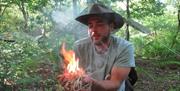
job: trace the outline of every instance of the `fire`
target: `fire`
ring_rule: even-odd
[[[63,65],[65,66],[64,75],[65,75],[70,79],[74,79],[83,75],[84,73],[84,71],[80,68],[79,67],[79,60],[80,59],[76,58],[75,53],[73,50],[67,50],[65,49],[65,45],[63,42],[61,49],[61,53],[63,57],[64,61],[65,64]]]
[[[83,91],[81,90],[85,91],[83,90],[87,91],[91,91],[91,87],[92,85],[93,84],[89,83],[84,84],[83,79],[83,75],[85,75],[85,73],[83,69],[79,68],[79,60],[80,59],[76,58],[75,53],[73,50],[66,50],[65,48],[65,44],[63,43],[61,47],[60,54],[63,58],[64,64],[64,73],[59,76],[60,77],[65,77],[66,81],[63,86],[65,89],[65,91]]]

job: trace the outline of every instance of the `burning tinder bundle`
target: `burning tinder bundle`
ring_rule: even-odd
[[[80,68],[79,67],[79,59],[75,57],[75,52],[71,50],[66,51],[68,50],[65,49],[65,45],[64,42],[61,48],[60,53],[63,58],[64,64],[64,73],[59,75],[58,78],[61,77],[65,77],[62,79],[66,79],[65,83],[62,84],[64,84],[63,86],[65,90],[66,91],[90,91],[91,85],[91,83],[86,83],[86,85],[83,81],[83,77],[85,74],[84,70]]]

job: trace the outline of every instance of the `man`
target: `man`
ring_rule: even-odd
[[[111,33],[116,31],[123,26],[124,22],[122,16],[116,13],[110,9],[103,5],[98,4],[94,4],[88,8],[88,12],[76,18],[76,20],[88,26],[88,29],[89,37],[79,40],[75,43],[74,49],[76,53],[76,55],[80,60],[79,59],[80,67],[81,67],[85,70],[88,75],[84,77],[84,81],[87,83],[92,83],[92,91],[125,91],[125,79],[127,79],[131,67],[135,67],[135,65],[133,53],[133,48],[132,44],[123,39],[115,37],[116,36],[111,35]]]

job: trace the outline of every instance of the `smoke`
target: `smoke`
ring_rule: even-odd
[[[52,12],[51,16],[54,22],[58,24],[58,25],[61,24],[61,26],[65,26],[70,23],[73,19],[73,13],[71,12],[73,12],[71,8],[67,9],[66,10],[66,11],[55,10],[53,11]]]
[[[52,19],[55,23],[55,27],[54,29],[56,33],[54,34],[60,35],[58,34],[67,33],[65,34],[70,33],[72,36],[72,33],[75,37],[75,40],[85,37],[87,37],[87,26],[84,25],[75,20],[75,19],[72,7],[69,7],[69,8],[62,10],[61,11],[56,9],[57,10],[52,11],[51,18],[52,16]],[[79,12],[78,10],[77,12]]]

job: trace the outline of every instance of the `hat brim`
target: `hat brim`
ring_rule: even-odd
[[[94,14],[90,14],[82,15],[76,18],[76,20],[86,25],[88,25],[88,19],[93,16],[99,16],[103,18],[109,20],[107,21],[112,21],[114,24],[114,29],[118,29],[122,27],[124,25],[124,21],[122,16],[114,12],[112,13],[106,13]]]

